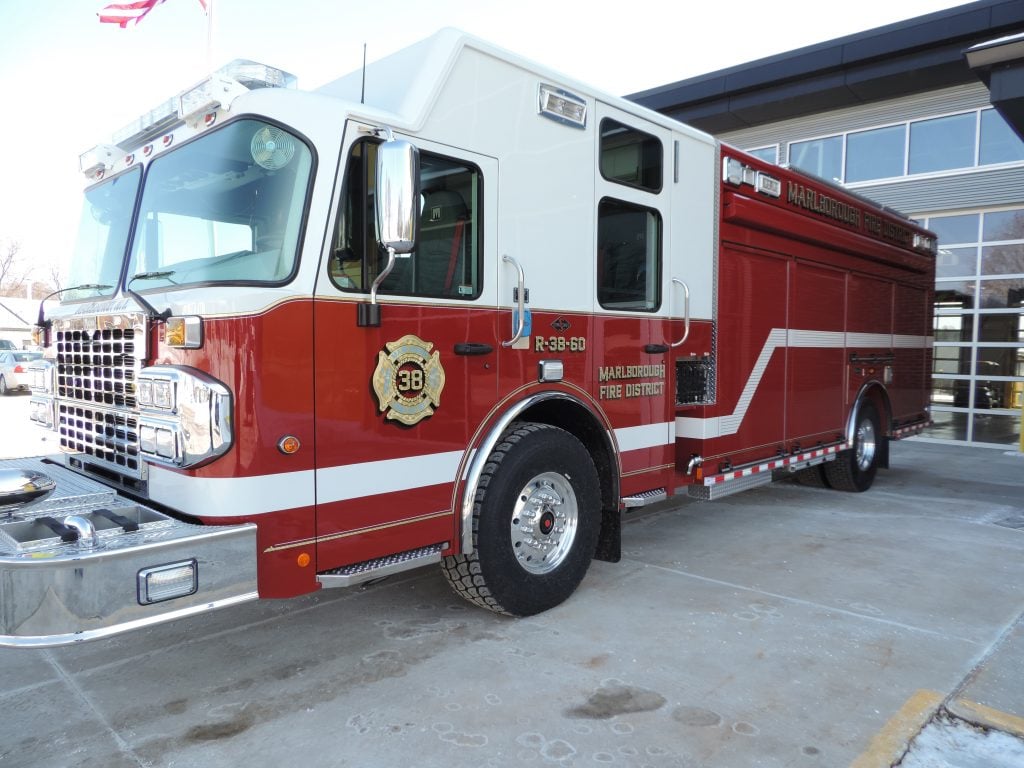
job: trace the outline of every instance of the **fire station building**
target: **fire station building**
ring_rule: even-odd
[[[774,163],[787,164],[843,184],[849,189],[909,215],[938,233],[941,250],[937,262],[932,407],[935,424],[924,438],[995,447],[1019,445],[1024,394],[1024,1],[983,0],[647,90],[629,97]]]

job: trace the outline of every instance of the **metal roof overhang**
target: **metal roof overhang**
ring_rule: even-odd
[[[973,46],[965,52],[968,65],[989,87],[991,103],[1020,137],[1024,140],[1024,32]]]
[[[1018,32],[1024,25],[1024,3],[1019,0],[982,0],[957,7],[632,94],[626,98],[711,133],[721,133],[785,119],[973,82],[977,76],[964,58],[964,49],[994,36]]]

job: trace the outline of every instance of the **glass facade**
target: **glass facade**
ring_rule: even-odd
[[[1024,163],[1024,143],[993,108],[984,108],[810,139],[793,141],[788,144],[788,162],[795,167],[822,178],[852,184],[1006,164]]]
[[[935,425],[926,436],[985,445],[1017,447],[1020,437],[1022,399],[1024,395],[1024,207],[924,216],[917,218],[939,235],[940,251],[937,264],[934,334],[932,408]]]

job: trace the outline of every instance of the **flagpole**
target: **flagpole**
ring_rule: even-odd
[[[206,56],[207,72],[212,72],[214,68],[213,57],[214,23],[214,6],[215,0],[206,0],[207,12],[207,35]]]

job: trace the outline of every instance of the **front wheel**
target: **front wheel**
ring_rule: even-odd
[[[870,402],[863,401],[857,411],[853,448],[840,453],[835,460],[825,464],[824,475],[829,485],[834,489],[855,492],[863,492],[870,488],[877,472],[884,436],[881,432],[878,413]]]
[[[507,431],[492,452],[484,468],[474,500],[473,525],[474,552],[444,558],[443,571],[454,590],[464,598],[489,610],[516,616],[530,616],[560,604],[571,595],[586,574],[596,548],[600,523],[599,479],[593,462],[580,440],[560,428],[538,423],[517,423]]]

